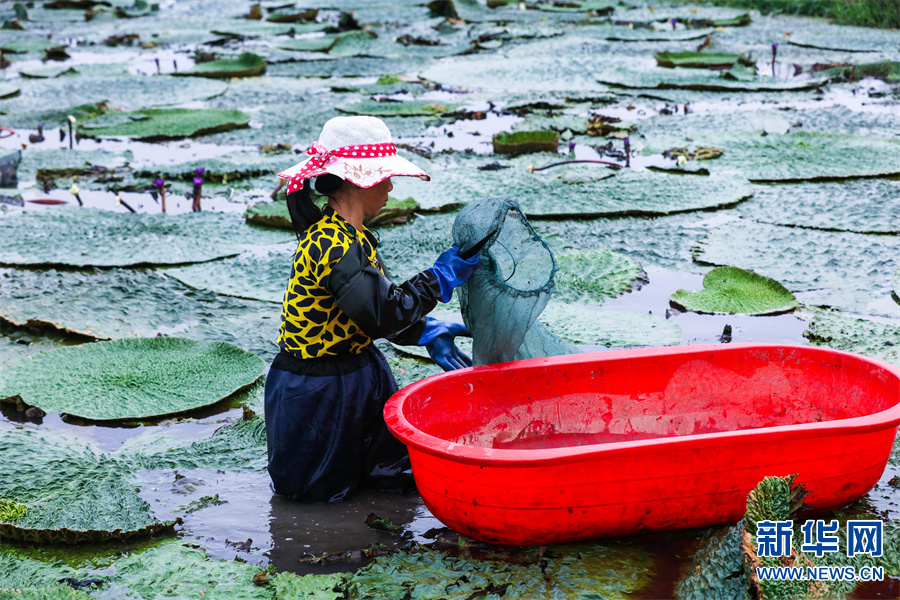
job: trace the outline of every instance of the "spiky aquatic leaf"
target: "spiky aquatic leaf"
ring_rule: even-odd
[[[21,90],[20,86],[14,84],[9,82],[2,82],[0,85],[0,99],[12,98],[20,94]]]
[[[178,413],[213,404],[254,382],[263,372],[264,362],[258,357],[229,344],[202,342],[177,338],[158,337],[154,338],[133,338],[58,349],[9,364],[0,369],[0,399],[13,400],[19,398],[30,406],[37,406],[50,413],[60,412],[93,420],[136,419]]]
[[[186,264],[237,255],[243,250],[241,244],[256,244],[275,243],[289,239],[290,235],[282,231],[257,228],[245,225],[239,215],[208,212],[172,216],[164,214],[128,214],[78,207],[59,207],[52,211],[27,212],[16,215],[0,216],[0,262],[7,264],[31,265],[110,266],[130,266],[144,264]]]
[[[296,244],[289,243],[274,248],[249,251],[232,258],[174,269],[167,269],[162,272],[193,288],[208,290],[221,294],[278,303],[283,300],[284,291],[291,273],[291,267]]]
[[[815,290],[816,294],[803,299],[804,304],[839,308],[864,314],[899,314],[898,307],[890,298],[890,279],[900,266],[897,256],[900,251],[900,240],[887,236],[874,236],[843,232],[831,232],[739,221],[717,227],[697,243],[695,259],[709,264],[738,266],[778,280],[794,292]]]
[[[659,68],[655,70],[642,70],[631,68],[620,68],[599,73],[598,82],[617,87],[641,89],[685,89],[703,91],[735,91],[733,92],[803,90],[816,88],[827,83],[828,79],[823,77],[808,79],[779,80],[772,78],[757,78],[747,81],[739,80],[721,73],[717,74],[686,70]]]
[[[900,337],[900,322],[886,322],[882,319],[869,319],[854,315],[843,314],[838,312],[817,310],[813,312],[813,318],[803,335],[813,344],[826,347],[853,352],[882,360],[900,366],[900,346],[897,342]]]
[[[670,301],[685,310],[703,313],[718,313],[755,315],[776,314],[794,310],[799,304],[792,293],[776,280],[759,275],[751,271],[733,267],[724,266],[715,268],[705,275],[703,282],[704,289],[696,292],[680,289],[671,296]]]
[[[579,345],[618,347],[669,346],[679,344],[682,338],[681,327],[672,321],[655,315],[628,311],[608,310],[586,310],[584,306],[551,301],[537,319],[551,332],[568,342]]]
[[[579,300],[601,301],[631,290],[634,283],[641,277],[643,270],[637,262],[627,257],[605,249],[556,255],[559,270],[555,275],[555,284],[553,298],[571,302]]]
[[[399,552],[388,557],[379,558],[347,579],[349,598],[398,598],[407,596],[424,600],[443,598],[489,597],[503,590],[505,597],[528,598],[598,597],[621,600],[645,586],[653,563],[650,557],[635,549],[580,545],[575,547],[554,547],[553,553],[562,557],[548,560],[544,570],[536,564],[524,566],[500,562],[458,558],[428,550],[411,553]],[[629,575],[622,577],[616,572],[628,564]]]
[[[849,135],[813,132],[797,132],[780,135],[773,134],[763,135],[758,132],[694,135],[690,141],[680,138],[653,141],[642,151],[645,155],[661,153],[670,148],[689,144],[724,149],[724,154],[713,162],[697,164],[695,168],[707,169],[714,174],[735,171],[755,182],[781,181],[827,180],[854,177],[882,177],[900,174],[900,140],[870,138]]]
[[[204,109],[144,109],[136,113],[126,113],[117,115],[122,121],[113,123],[106,120],[106,115],[79,125],[80,131],[87,137],[125,136],[148,141],[174,139],[199,136],[248,126],[250,116],[238,110]]]
[[[0,450],[5,459],[0,466],[0,495],[29,505],[27,513],[11,522],[0,522],[0,534],[9,539],[41,544],[95,542],[113,538],[124,539],[138,535],[149,535],[172,527],[176,522],[161,522],[153,517],[150,507],[136,493],[127,475],[128,469],[115,458],[72,440],[44,437],[34,431],[20,430],[6,430],[0,438]]]
[[[886,179],[861,179],[852,181],[829,183],[805,183],[788,186],[756,186],[753,198],[739,207],[738,213],[761,222],[828,230],[864,233],[900,233],[900,224],[896,220],[896,213],[893,203],[885,200],[900,197],[900,182]]]
[[[415,382],[430,376],[442,373],[443,369],[431,362],[427,362],[411,358],[389,358],[388,362],[399,388],[402,388]]]
[[[268,319],[277,322],[278,311],[269,304],[216,296],[207,292],[195,292],[172,279],[156,272],[119,269],[88,272],[47,270],[41,271],[0,269],[0,317],[19,326],[48,327],[101,339],[141,336],[150,337],[163,333],[179,332],[187,337],[233,343],[256,353],[256,348],[242,337],[242,329],[255,335],[272,336],[271,331],[264,326]],[[216,335],[214,331],[196,329],[203,326],[223,329]],[[238,326],[237,321],[250,318],[253,324]],[[273,329],[277,337],[277,323]]]
[[[439,102],[426,100],[394,101],[379,102],[374,100],[366,100],[361,102],[339,106],[338,111],[353,114],[379,116],[425,116],[440,115],[452,112],[458,109],[461,104],[455,103]]]
[[[137,110],[150,106],[158,107],[208,99],[223,93],[229,84],[219,81],[197,78],[179,78],[162,75],[151,77],[117,76],[107,77],[63,77],[30,81],[23,94],[3,104],[9,107],[11,117],[3,120],[7,126],[33,128],[42,123],[47,127],[54,125],[65,126],[67,115],[72,114],[73,98],[81,105],[106,101],[111,105],[127,110]]]
[[[44,38],[36,39],[8,39],[0,44],[0,51],[4,51],[10,53],[28,53],[62,51],[66,49],[66,44],[48,40]]]
[[[730,67],[738,63],[742,64],[750,62],[746,55],[725,53],[687,51],[671,52],[655,52],[654,57],[660,67],[673,68],[679,67],[686,68],[709,68],[709,69]]]
[[[195,64],[190,70],[174,73],[172,75],[187,77],[192,76],[219,79],[229,79],[235,77],[246,77],[257,76],[266,72],[266,60],[254,53],[246,52],[235,59],[218,60]]]
[[[277,600],[336,600],[342,597],[342,593],[334,591],[342,582],[345,575],[341,573],[321,574],[311,574],[300,576],[290,572],[284,572],[276,575],[272,581],[275,587]]]
[[[429,165],[422,165],[432,178],[430,182],[406,181],[395,184],[402,192],[418,198],[434,195],[463,204],[500,193],[517,200],[528,218],[542,218],[641,215],[661,215],[733,205],[752,196],[752,186],[740,177],[699,177],[689,180],[665,174],[624,169],[609,177],[610,171],[597,165],[575,165],[571,168],[557,167],[532,172],[530,166],[545,166],[560,160],[558,155],[542,153],[501,161],[459,156],[443,157]],[[478,168],[493,162],[508,167],[492,171],[489,178]],[[560,185],[561,181],[570,185]]]

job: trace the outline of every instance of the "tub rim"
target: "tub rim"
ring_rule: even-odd
[[[471,367],[434,375],[409,385],[391,396],[384,408],[384,418],[392,434],[409,448],[456,463],[509,468],[522,468],[584,462],[599,456],[606,458],[622,454],[650,454],[662,451],[683,451],[702,447],[708,449],[736,443],[757,443],[770,440],[799,439],[873,432],[891,428],[897,429],[900,424],[900,399],[891,407],[869,415],[839,420],[722,432],[544,449],[496,449],[455,443],[423,432],[411,424],[403,413],[406,399],[440,378],[468,377],[472,373],[514,369],[525,369],[543,365],[560,365],[585,362],[598,358],[618,359],[703,353],[765,348],[770,349],[800,350],[805,353],[844,356],[870,364],[888,372],[900,381],[900,368],[882,360],[841,350],[795,344],[740,343],[736,344],[710,344],[616,350],[539,358]]]

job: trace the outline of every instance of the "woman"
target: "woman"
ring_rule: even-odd
[[[394,176],[430,177],[396,153],[389,130],[381,120],[371,117],[336,117],[325,124],[318,140],[307,153],[312,157],[278,175],[289,180],[287,202],[299,243],[284,298],[279,342],[280,350],[266,379],[265,410],[269,462],[268,469],[276,492],[304,502],[339,502],[361,485],[394,490],[412,489],[405,446],[392,437],[382,418],[383,405],[398,388],[383,354],[373,345],[373,340],[384,336],[399,344],[426,345],[430,355],[446,370],[472,365],[469,358],[457,350],[452,338],[469,333],[462,325],[425,318],[438,301],[449,302],[454,288],[466,281],[481,261],[478,255],[464,261],[454,246],[440,255],[433,266],[397,286],[387,276],[377,251],[378,241],[363,225],[363,218],[376,215],[387,201]],[[321,211],[310,196],[310,178],[316,178],[315,190],[329,199]]]

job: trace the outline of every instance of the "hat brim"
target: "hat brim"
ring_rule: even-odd
[[[325,173],[333,174],[362,188],[370,188],[390,177],[404,176],[417,177],[428,182],[431,177],[408,160],[398,155],[373,158],[353,158],[333,157],[321,168],[310,173],[309,178],[316,177]],[[302,170],[309,158],[285,170],[278,173],[278,177],[289,180]]]

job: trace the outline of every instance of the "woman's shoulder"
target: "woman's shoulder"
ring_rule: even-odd
[[[326,256],[331,258],[339,247],[341,255],[347,250],[353,241],[352,237],[339,226],[322,219],[307,229],[301,236],[299,245],[301,252],[304,252],[317,262]]]

